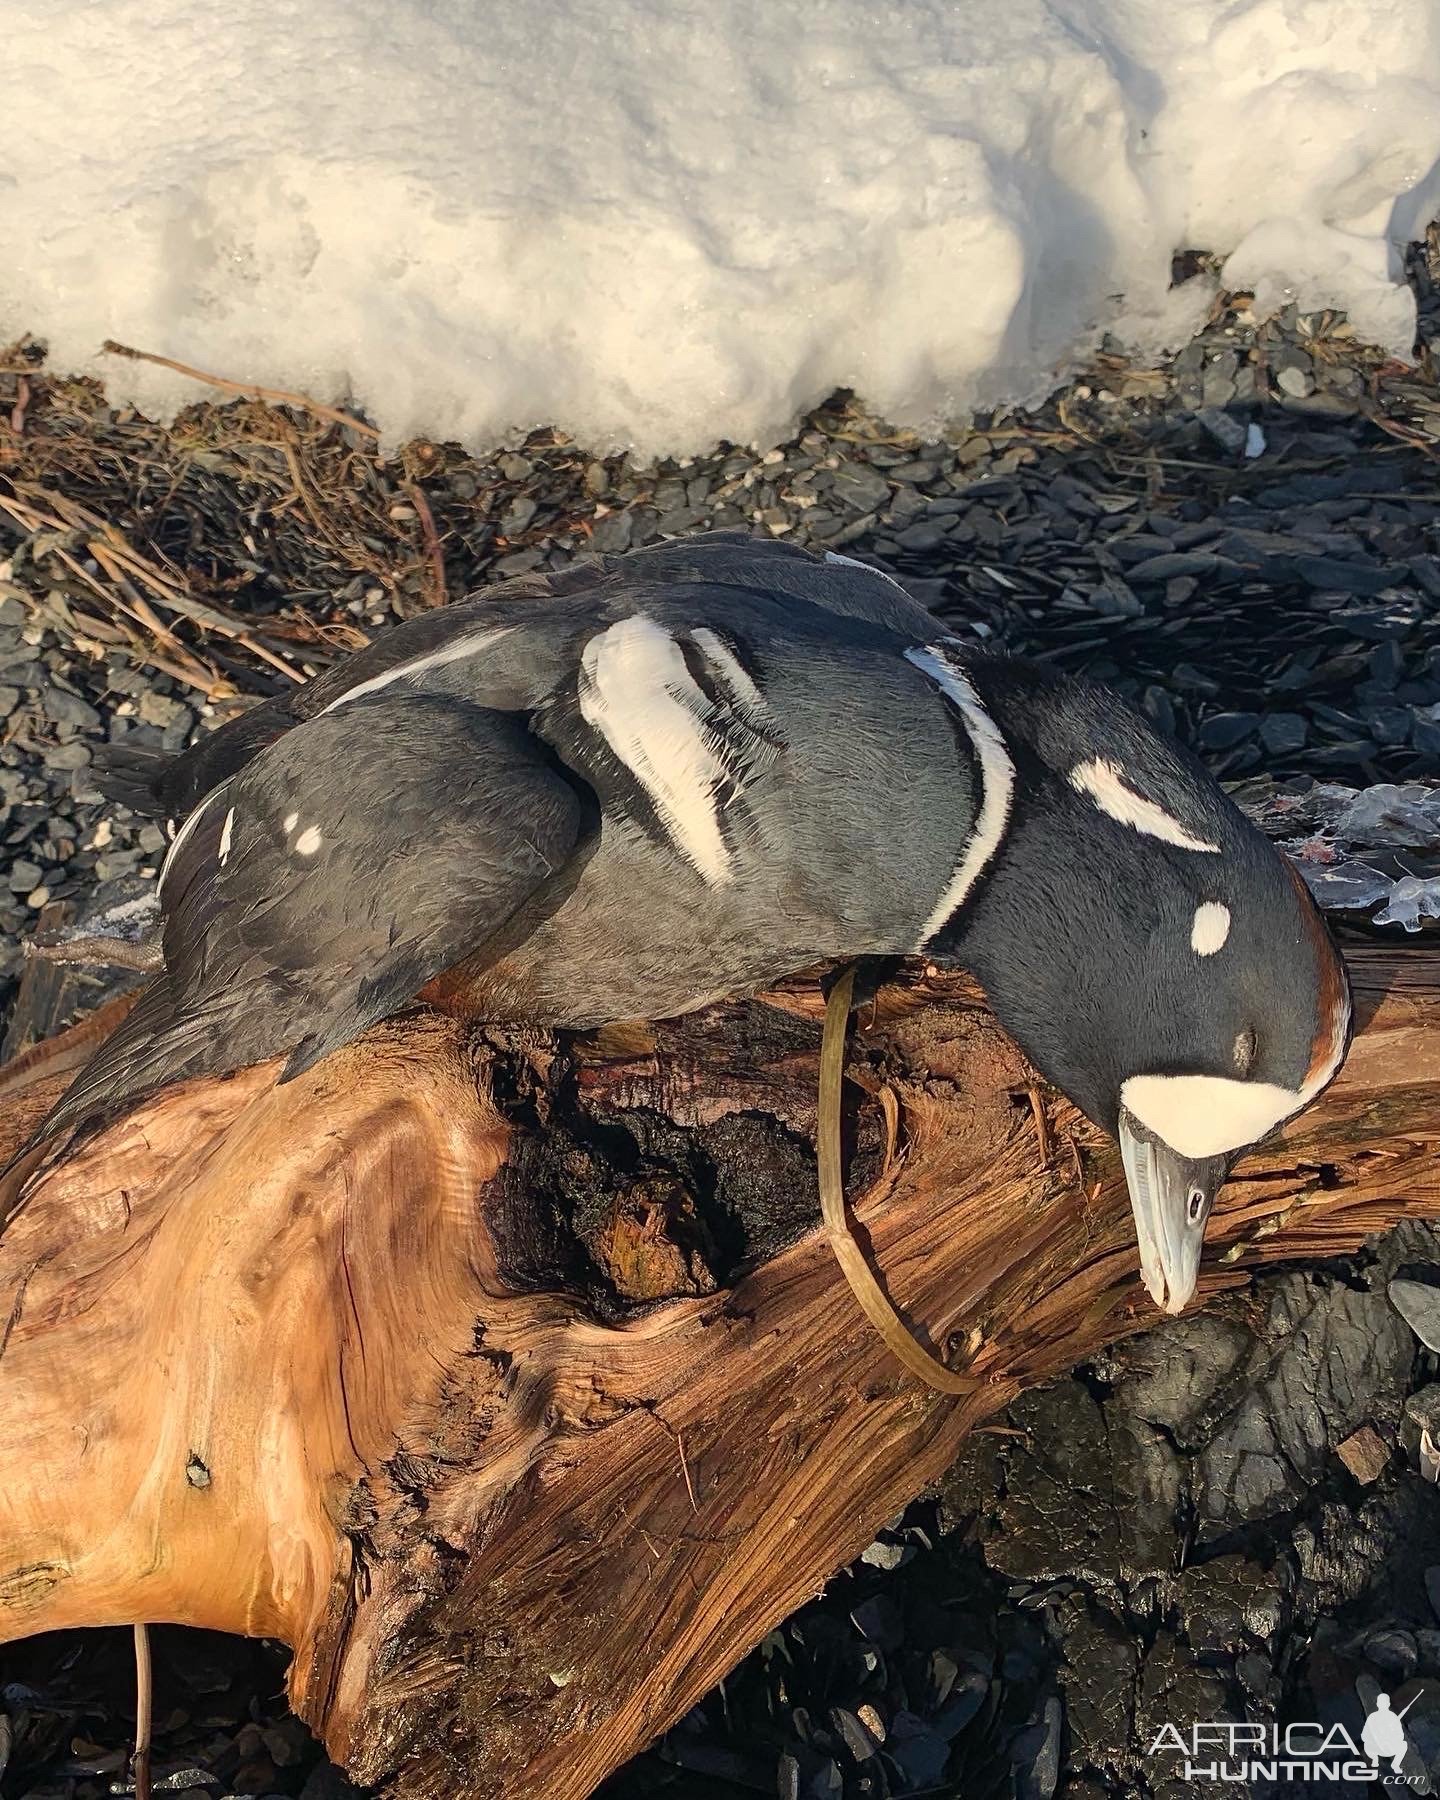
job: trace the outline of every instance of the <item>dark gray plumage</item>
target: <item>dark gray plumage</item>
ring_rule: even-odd
[[[180,824],[161,881],[165,971],[47,1120],[47,1133],[99,1123],[165,1083],[285,1055],[287,1079],[421,994],[480,1017],[584,1027],[623,1017],[671,1015],[827,960],[925,953],[977,969],[1002,1020],[1036,1063],[1125,1147],[1152,1290],[1176,1303],[1190,1289],[1209,1200],[1237,1150],[1312,1098],[1340,1065],[1350,1021],[1343,971],[1303,887],[1195,761],[1104,689],[966,649],[893,581],[866,566],[736,534],[719,534],[512,582],[467,603],[413,620],[313,683],[265,704],[164,768],[130,757],[116,774],[122,793]]]

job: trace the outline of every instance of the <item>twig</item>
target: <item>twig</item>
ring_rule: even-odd
[[[429,502],[417,480],[404,483],[405,490],[412,500],[420,519],[425,543],[431,561],[435,592],[432,604],[437,607],[444,606],[449,598],[442,549]]]
[[[237,381],[202,370],[156,353],[147,352],[107,339],[101,349],[106,353],[163,367],[218,389],[245,397],[280,405],[289,405],[361,433],[377,442],[380,436],[378,429],[339,409],[328,406],[301,393]]]
[[[133,1767],[136,1800],[151,1800],[152,1668],[148,1627],[137,1623],[134,1627],[134,1644],[136,1675],[136,1731]]]
[[[188,651],[154,612],[150,602],[134,584],[142,581],[156,604],[236,642],[256,658],[298,685],[306,678],[286,660],[257,640],[238,617],[191,597],[182,586],[133,548],[118,529],[77,503],[27,483],[15,485],[20,492],[0,498],[0,504],[25,529],[82,530],[88,533],[86,547],[115,587],[111,593],[63,548],[53,551],[80,580],[151,633],[176,656],[185,657]],[[198,682],[193,673],[185,678],[187,684],[208,692],[215,683],[208,671]],[[37,499],[51,509],[48,513],[34,503]]]

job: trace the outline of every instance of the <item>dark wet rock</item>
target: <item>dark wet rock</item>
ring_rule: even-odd
[[[1365,1637],[1363,1645],[1364,1656],[1382,1675],[1401,1682],[1414,1674],[1419,1662],[1419,1651],[1416,1637],[1408,1632],[1392,1629],[1373,1633]]]
[[[590,539],[591,548],[598,553],[609,554],[622,552],[631,546],[635,521],[632,513],[626,511],[609,513],[596,521]]]
[[[913,1714],[901,1711],[896,1717],[886,1746],[887,1754],[896,1764],[910,1787],[920,1789],[935,1787],[944,1776],[951,1749],[946,1740]]]
[[[1276,376],[1276,386],[1285,394],[1293,398],[1301,398],[1311,393],[1313,385],[1312,380],[1307,368],[1293,364],[1278,369]]]
[[[499,518],[499,529],[505,537],[512,538],[522,534],[529,526],[539,510],[537,501],[528,495],[520,494],[514,498]]]
[[[1116,1578],[1121,1569],[1120,1524],[1116,1509],[1109,1439],[1102,1407],[1074,1384],[1065,1384],[1026,1395],[1011,1410],[1011,1419],[1028,1434],[1005,1454],[1005,1491],[992,1518],[981,1521],[981,1536],[989,1565],[1011,1575],[1039,1581],[1069,1574],[1102,1581]]]
[[[865,1761],[874,1756],[880,1747],[879,1742],[853,1712],[843,1707],[832,1708],[830,1716],[832,1724],[852,1757],[857,1761]]]
[[[1210,715],[1201,725],[1198,736],[1201,748],[1213,750],[1229,749],[1254,734],[1260,724],[1259,714],[1246,712],[1221,712]]]
[[[1236,1374],[1233,1407],[1197,1458],[1195,1500],[1203,1533],[1220,1531],[1237,1520],[1268,1517],[1293,1503],[1340,1439],[1368,1417],[1395,1417],[1413,1354],[1408,1335],[1383,1296],[1295,1275],[1282,1277],[1270,1286],[1267,1312],[1259,1342]]]
[[[862,464],[852,463],[846,465],[836,472],[830,491],[835,500],[848,511],[855,514],[867,514],[886,504],[890,497],[891,490],[888,482],[875,471]]]
[[[42,705],[46,717],[56,724],[95,730],[101,725],[101,713],[77,694],[59,686],[50,686],[43,692]]]
[[[1111,1348],[1096,1364],[1096,1372],[1115,1387],[1112,1412],[1121,1409],[1159,1429],[1185,1451],[1199,1448],[1218,1419],[1223,1416],[1227,1389],[1254,1350],[1254,1333],[1238,1319],[1212,1314],[1201,1316],[1181,1316],[1163,1330],[1150,1332]]]
[[[1267,1645],[1279,1630],[1286,1615],[1286,1598],[1279,1574],[1240,1554],[1216,1557],[1187,1567],[1179,1582],[1179,1603],[1187,1639],[1197,1655],[1213,1658],[1220,1652],[1235,1656],[1256,1645]]]
[[[1160,1629],[1141,1661],[1136,1689],[1135,1733],[1140,1746],[1147,1749],[1161,1738],[1167,1726],[1187,1728],[1192,1721],[1238,1719],[1240,1711],[1224,1674],[1197,1661],[1190,1648],[1167,1628]],[[1162,1775],[1175,1753],[1160,1752],[1147,1763],[1147,1772]],[[1223,1791],[1220,1784],[1206,1783],[1207,1790]]]
[[[1070,1750],[1068,1760],[1072,1767],[1088,1767],[1115,1772],[1126,1763],[1133,1734],[1136,1686],[1141,1652],[1132,1633],[1114,1614],[1077,1596],[1066,1609],[1068,1615],[1062,1622],[1064,1655],[1057,1676],[1063,1698]]]
[[[1260,735],[1267,751],[1278,757],[1294,754],[1302,749],[1306,740],[1306,724],[1303,716],[1290,712],[1276,712],[1264,715],[1260,722]]]
[[[1011,1758],[1015,1773],[1016,1800],[1050,1800],[1056,1789],[1059,1774],[1062,1726],[1062,1710],[1058,1697],[1052,1695],[1045,1702],[1041,1719],[1021,1733],[1011,1745]]]
[[[1402,1447],[1413,1464],[1419,1462],[1422,1433],[1427,1432],[1436,1444],[1440,1446],[1440,1383],[1428,1383],[1410,1394],[1405,1401],[1400,1427],[1400,1439]]]
[[[1170,1436],[1122,1405],[1106,1405],[1105,1412],[1113,1464],[1113,1488],[1119,1519],[1118,1562],[1125,1577],[1168,1571],[1174,1565],[1176,1524],[1182,1503],[1188,1499],[1185,1472]]]

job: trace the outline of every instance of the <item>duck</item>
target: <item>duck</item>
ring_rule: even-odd
[[[1318,1097],[1345,1059],[1353,1015],[1344,964],[1302,880],[1192,755],[1107,687],[967,642],[883,571],[853,557],[727,530],[532,573],[401,624],[312,681],[256,706],[176,758],[122,754],[109,772],[110,792],[172,833],[158,881],[161,965],[125,1020],[91,1058],[40,1128],[42,1139],[93,1131],[171,1085],[283,1057],[288,1082],[380,1021],[422,1003],[492,1023],[588,1030],[621,1019],[669,1017],[765,988],[817,965],[917,956],[976,976],[999,1020],[1040,1074],[1120,1144],[1146,1288],[1163,1311],[1179,1312],[1194,1294],[1209,1211],[1237,1158]]]

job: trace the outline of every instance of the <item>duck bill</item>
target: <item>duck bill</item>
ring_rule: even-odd
[[[1228,1158],[1186,1159],[1148,1131],[1122,1107],[1119,1120],[1119,1138],[1139,1244],[1142,1280],[1158,1307],[1170,1314],[1180,1313],[1192,1297],[1197,1281],[1206,1226],[1215,1196],[1228,1171]]]

